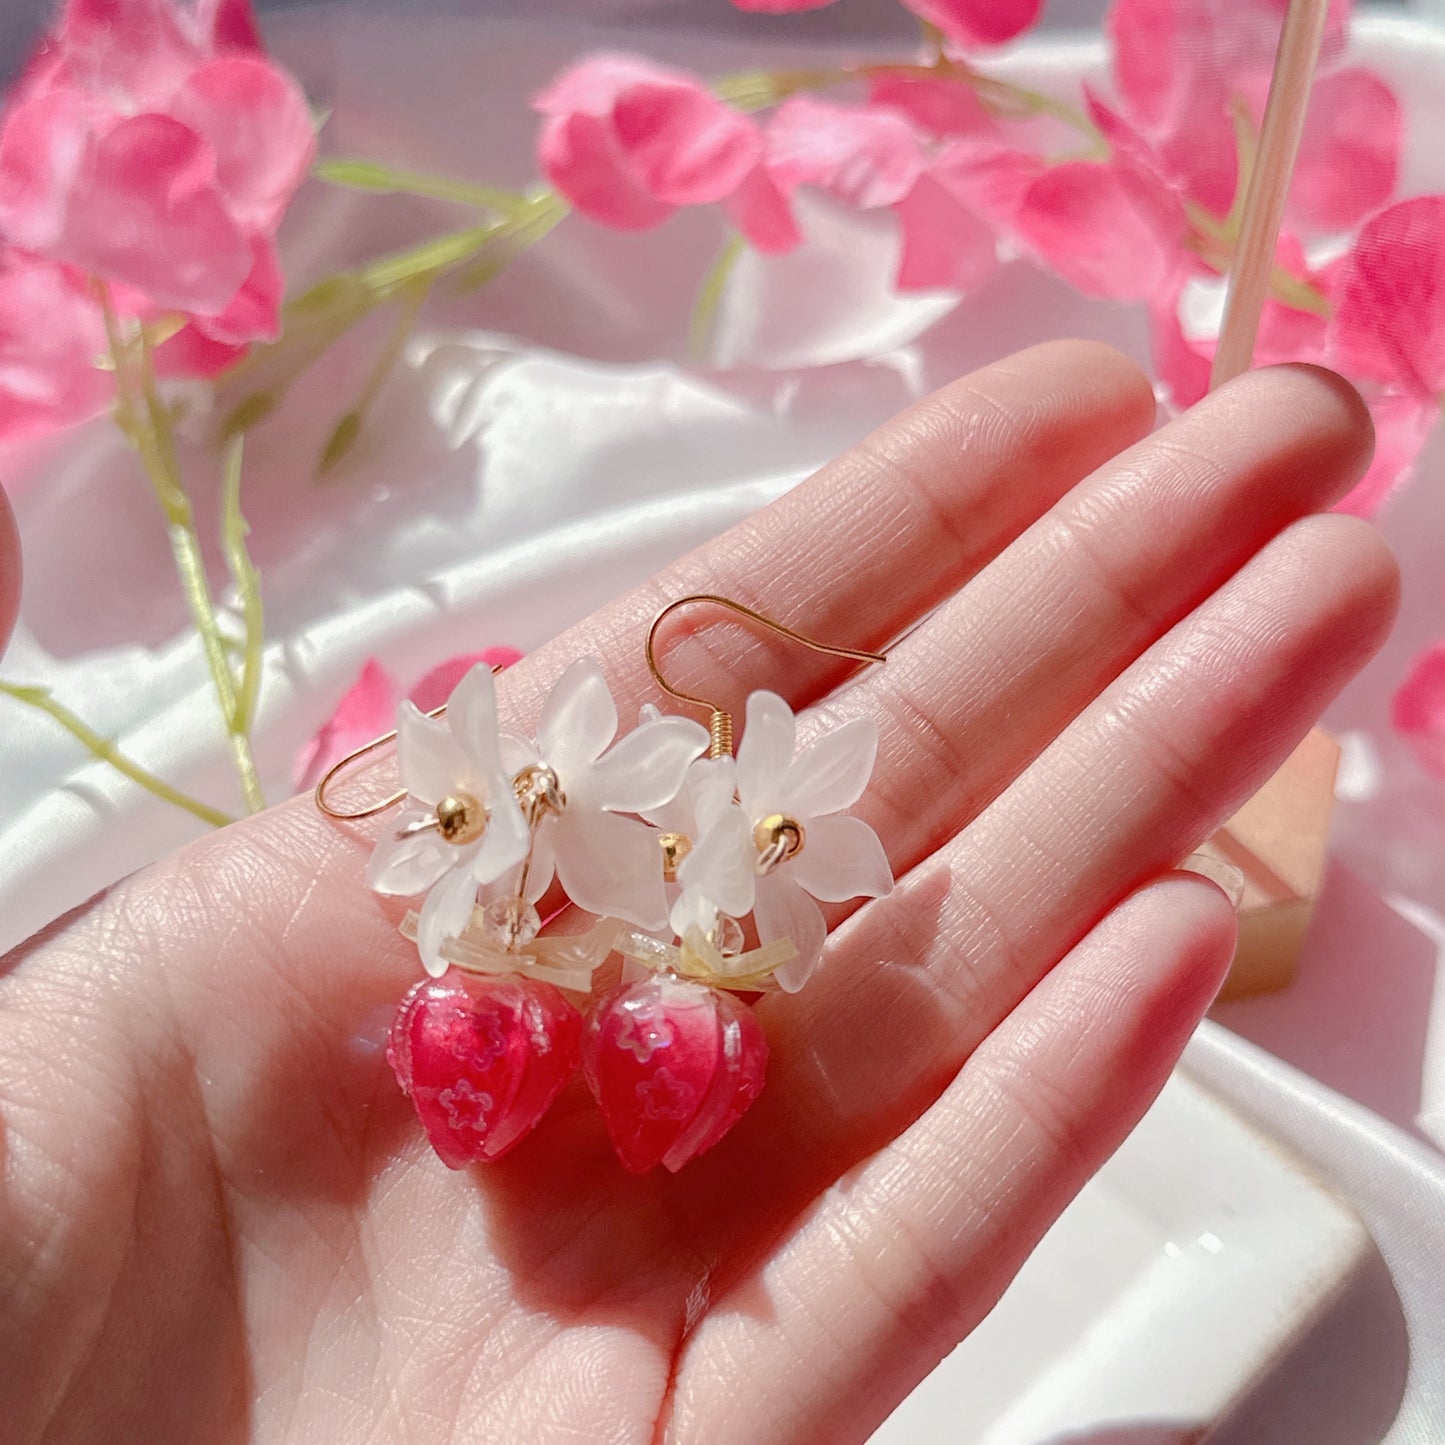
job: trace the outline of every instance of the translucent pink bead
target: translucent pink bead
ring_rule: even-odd
[[[433,1148],[447,1166],[457,1170],[474,1161],[499,1159],[533,1129],[578,1066],[582,1018],[556,988],[519,977],[460,978],[451,974],[440,980],[426,980],[414,987],[400,1005],[391,1029],[386,1055],[404,1092],[409,1095]]]
[[[749,1009],[719,990],[664,975],[656,975],[613,992],[598,1002],[590,1017],[582,1064],[618,1156],[628,1169],[641,1174],[660,1163],[673,1172],[720,1141],[762,1092],[769,1049],[764,1035]]]

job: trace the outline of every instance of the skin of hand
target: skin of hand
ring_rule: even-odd
[[[505,725],[528,726],[549,683],[579,654],[601,658],[625,719],[656,696],[641,655],[644,629],[664,602],[697,590],[725,593],[820,637],[892,650],[888,664],[849,680],[848,667],[697,608],[663,637],[670,679],[738,708],[751,688],[769,687],[833,720],[867,714],[882,728],[875,778],[858,810],[882,836],[900,884],[888,899],[834,910],[826,959],[804,993],[757,1004],[773,1050],[765,1094],[721,1146],[676,1175],[628,1176],[614,1159],[587,1091],[575,1080],[527,1144],[500,1163],[451,1174],[432,1155],[381,1054],[390,1011],[420,971],[393,904],[366,893],[362,868],[384,820],[337,826],[301,797],[209,837],[124,881],[11,954],[0,983],[0,1413],[7,1441],[860,1441],[989,1310],[1042,1233],[1148,1108],[1218,987],[1234,947],[1233,912],[1212,884],[1170,871],[1274,770],[1388,631],[1396,603],[1396,566],[1371,527],[1326,510],[1362,475],[1372,444],[1367,412],[1346,383],[1315,368],[1273,368],[1242,377],[1158,431],[1147,378],[1108,348],[1072,341],[1041,346],[984,369],[919,402],[806,483],[569,631],[498,679]],[[390,782],[386,763],[353,786],[372,798]]]

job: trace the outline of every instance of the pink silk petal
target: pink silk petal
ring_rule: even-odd
[[[55,37],[64,61],[64,72],[71,82],[98,95],[123,97],[130,113],[162,106],[191,69],[206,58],[183,10],[171,0],[68,0]]]
[[[1179,318],[1179,296],[1176,292],[1150,306],[1151,348],[1155,373],[1168,389],[1169,399],[1175,407],[1181,410],[1193,405],[1205,395],[1209,387],[1213,342],[1205,345],[1186,339]]]
[[[1170,192],[1121,167],[1091,162],[1067,162],[1049,169],[1030,186],[1016,220],[1020,236],[1064,279],[1085,294],[1123,300],[1149,300],[1172,294],[1187,263],[1184,251],[1185,223],[1178,201]]]
[[[871,78],[869,85],[869,99],[872,106],[889,108],[900,112],[922,132],[938,138],[960,136],[992,136],[998,132],[998,124],[970,86],[955,81],[886,73]]]
[[[479,653],[463,655],[446,660],[430,670],[413,686],[408,695],[411,701],[423,712],[431,711],[445,703],[461,679],[477,664],[484,664],[491,668],[506,668],[521,660],[524,654],[511,647],[499,646],[486,649]]]
[[[1329,352],[1330,362],[1348,375],[1382,381],[1428,402],[1445,390],[1445,196],[1427,196],[1401,202],[1375,215],[1362,229],[1351,252],[1339,267]]]
[[[936,26],[950,39],[965,47],[999,45],[1018,36],[1036,22],[1042,8],[1042,0],[904,0],[905,5],[922,19]]]
[[[1436,776],[1445,777],[1445,642],[1435,644],[1418,656],[1393,698],[1391,720],[1394,727],[1411,745],[1421,765]]]
[[[65,234],[72,191],[95,146],[97,132],[106,119],[94,104],[73,90],[57,88],[11,107],[0,133],[0,225],[9,241],[37,252],[52,253]]]
[[[213,53],[246,53],[265,54],[265,48],[251,0],[199,0],[196,10],[196,20],[203,42],[208,44]]]
[[[1349,231],[1389,200],[1396,186],[1404,131],[1403,115],[1398,100],[1382,79],[1361,67],[1349,67],[1324,75],[1315,84],[1289,200],[1289,214],[1298,225],[1322,232]]]
[[[926,159],[917,135],[908,121],[892,110],[841,106],[800,96],[786,102],[774,113],[767,132],[769,172],[786,193],[801,184],[820,188],[847,204],[865,209],[895,205],[908,194],[924,170]]]
[[[113,375],[95,364],[106,344],[100,311],[82,285],[58,266],[24,257],[10,257],[0,273],[0,439],[39,435],[93,416],[105,408],[114,392]]]
[[[605,119],[579,114],[550,116],[543,121],[538,140],[538,160],[547,179],[579,212],[604,225],[626,232],[643,232],[663,223],[675,209],[650,196],[631,174],[620,151],[611,125]]]
[[[258,236],[252,242],[253,265],[247,279],[225,310],[216,317],[195,316],[194,327],[209,340],[234,349],[254,341],[271,341],[280,336],[280,311],[284,290],[284,280],[275,243],[267,237]]]
[[[375,659],[369,659],[355,684],[344,694],[331,717],[324,723],[297,759],[293,780],[298,792],[312,788],[327,771],[349,753],[391,730],[395,726],[398,689],[391,678]]]
[[[310,166],[316,147],[314,126],[306,100],[293,78],[261,56],[233,55],[219,58],[191,73],[167,107],[169,114],[203,138],[214,153],[217,184],[232,218],[247,232],[273,231]]]
[[[667,205],[711,204],[731,194],[747,178],[762,157],[763,141],[754,122],[720,102],[700,85],[686,78],[629,85],[618,97],[612,114],[616,135],[644,189]]]
[[[723,205],[730,221],[754,248],[766,255],[785,254],[799,246],[802,237],[787,197],[764,165],[758,165]]]
[[[151,114],[123,120],[98,141],[84,179],[84,204],[74,207],[65,236],[55,249],[59,257],[100,277],[116,280],[146,292],[158,306],[190,313],[219,314],[230,304],[253,267],[251,245],[226,211],[214,182],[214,155],[199,135],[170,117]]]
[[[157,375],[206,380],[218,377],[246,355],[249,346],[228,343],[210,338],[195,325],[186,326],[155,349],[154,358]]]
[[[976,289],[992,276],[998,267],[996,239],[993,230],[971,210],[951,188],[926,173],[896,208],[901,230],[902,247],[896,284],[900,291],[943,288],[966,292]]]
[[[1356,487],[1336,506],[1334,510],[1372,519],[1396,491],[1408,481],[1419,453],[1440,415],[1438,406],[1420,403],[1418,399],[1407,395],[1394,395],[1374,399],[1369,403],[1375,430],[1375,451],[1371,466]]]
[[[744,11],[768,14],[782,14],[814,10],[836,2],[833,0],[731,0],[735,7]]]

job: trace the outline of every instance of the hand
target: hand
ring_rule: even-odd
[[[1370,527],[1344,516],[1318,516],[1362,474],[1371,445],[1364,407],[1337,377],[1302,367],[1245,376],[1151,437],[1155,401],[1135,367],[1092,343],[1040,347],[968,377],[912,408],[788,496],[578,626],[499,679],[505,716],[530,724],[545,688],[580,653],[602,658],[624,717],[655,695],[642,661],[641,636],[662,603],[692,590],[722,591],[821,637],[874,648],[916,629],[827,707],[880,722],[879,765],[860,811],[882,836],[900,882],[891,898],[836,913],[824,965],[803,994],[758,1004],[773,1052],[765,1095],[721,1146],[677,1175],[628,1176],[614,1160],[589,1097],[574,1083],[526,1145],[500,1164],[450,1174],[431,1154],[380,1053],[389,1013],[420,970],[389,906],[365,892],[362,868],[381,821],[339,828],[302,797],[206,839],[125,881],[12,954],[0,993],[0,1100],[5,1168],[0,1208],[0,1414],[9,1440],[858,1441],[988,1312],[1043,1231],[1146,1110],[1217,988],[1233,949],[1233,913],[1212,884],[1169,871],[1272,772],[1387,632],[1396,599],[1395,565]],[[703,692],[775,688],[797,707],[824,699],[848,668],[698,609],[668,635],[669,676]]]

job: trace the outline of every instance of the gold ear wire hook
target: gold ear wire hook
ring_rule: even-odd
[[[717,704],[705,698],[684,692],[672,686],[662,674],[656,659],[656,636],[663,622],[682,607],[698,604],[711,604],[731,611],[815,652],[869,664],[879,664],[886,661],[886,654],[825,643],[793,629],[754,609],[723,595],[710,593],[696,593],[677,599],[660,610],[653,620],[645,641],[645,658],[651,675],[663,692],[681,702],[708,709],[711,715],[709,757],[731,756],[733,745],[733,720],[731,714]]]
[[[402,789],[376,804],[358,811],[342,812],[332,807],[326,800],[326,791],[339,774],[361,760],[394,741],[398,735],[398,730],[393,730],[350,752],[330,767],[317,783],[313,793],[315,805],[323,814],[337,821],[356,821],[379,815],[403,801],[407,795],[407,789]],[[446,713],[446,704],[441,704],[424,715],[434,720]],[[505,669],[501,666],[492,666],[493,677]]]
[[[326,816],[339,821],[355,821],[375,816],[397,805],[408,795],[405,788],[376,804],[358,811],[342,812],[332,807],[326,800],[326,791],[339,773],[394,741],[398,735],[398,730],[392,730],[348,754],[330,767],[317,783],[313,794],[316,807]],[[425,714],[429,718],[436,718],[445,713],[447,705],[443,704]]]

